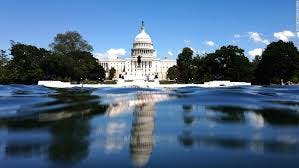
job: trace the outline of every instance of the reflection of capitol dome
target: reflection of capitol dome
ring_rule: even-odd
[[[134,112],[134,120],[131,135],[130,143],[131,155],[134,166],[141,167],[145,166],[148,162],[151,156],[153,145],[153,135],[154,123],[153,119],[154,111],[153,106],[152,104],[148,105],[143,104],[145,105],[137,106]]]
[[[123,114],[130,111],[137,106],[142,106],[145,104],[149,105],[148,106],[143,108],[147,108],[150,106],[153,108],[155,104],[155,103],[163,101],[165,101],[171,98],[168,94],[157,94],[159,93],[154,94],[154,93],[141,92],[136,95],[132,97],[117,97],[113,96],[111,100],[109,98],[109,103],[111,104],[108,108],[106,112],[107,115],[111,117],[115,117]],[[140,112],[143,116],[145,112],[145,110],[141,111]],[[135,112],[134,115],[137,115],[139,112]],[[152,111],[150,110],[146,110],[147,112]]]
[[[165,101],[171,98],[169,94],[165,94],[150,92],[139,92],[132,96],[128,96],[124,97],[124,96],[117,97],[113,96],[113,98],[109,100],[110,104],[111,104],[107,110],[107,114],[111,117],[117,116],[129,111],[133,110],[133,120],[131,132],[130,142],[130,146],[131,158],[134,166],[138,167],[142,167],[146,166],[150,159],[152,153],[154,142],[153,132],[154,128],[154,120],[155,104],[162,101]]]
[[[146,165],[150,158],[151,153],[148,153],[145,151],[146,152],[142,151],[137,151],[133,152],[132,150],[132,158],[134,166],[138,167],[142,167]],[[150,150],[152,149],[147,149]]]

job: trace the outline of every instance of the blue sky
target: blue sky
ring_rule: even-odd
[[[75,30],[81,33],[86,40],[93,46],[95,53],[100,56],[116,56],[128,57],[131,49],[133,40],[139,30],[141,20],[145,21],[146,30],[153,39],[155,48],[159,57],[162,58],[166,57],[174,59],[183,47],[188,46],[192,48],[199,53],[213,51],[223,45],[227,45],[232,44],[237,45],[245,49],[247,55],[260,53],[268,43],[279,39],[297,41],[295,34],[295,0],[183,0],[23,0],[1,0],[0,9],[0,49],[8,49],[10,45],[10,40],[34,45],[46,48],[52,42],[55,35],[70,30]]]

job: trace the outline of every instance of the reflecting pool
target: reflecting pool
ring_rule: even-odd
[[[128,88],[78,89],[51,89],[39,86],[12,85],[0,87],[0,167],[134,167],[253,167],[297,167],[299,163],[299,87],[260,87],[256,86],[246,87],[203,89],[197,88],[166,89],[162,90]]]

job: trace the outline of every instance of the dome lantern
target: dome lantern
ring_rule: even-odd
[[[135,42],[133,43],[150,43],[151,45],[152,41],[151,38],[145,31],[144,21],[142,21],[142,24],[140,29],[140,33],[135,37]]]

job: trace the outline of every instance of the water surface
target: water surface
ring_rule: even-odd
[[[39,86],[12,85],[0,86],[0,161],[1,167],[130,167],[287,167],[297,167],[299,163],[299,87],[243,87],[210,89],[190,88],[185,88],[173,90],[133,89],[115,89],[110,88],[96,89],[51,89]]]

